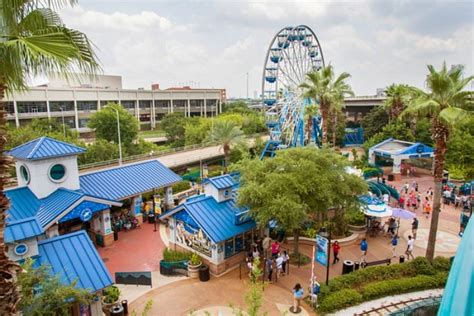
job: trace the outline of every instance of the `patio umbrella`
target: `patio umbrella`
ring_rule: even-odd
[[[395,217],[402,219],[412,219],[416,217],[416,214],[408,210],[399,208],[394,208],[388,207],[390,208],[392,212],[392,216]]]

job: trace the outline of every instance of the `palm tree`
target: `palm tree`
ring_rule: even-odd
[[[304,112],[304,117],[306,120],[305,128],[306,130],[307,139],[311,141],[311,134],[313,126],[313,117],[317,115],[319,111],[318,106],[313,104],[314,105],[309,105],[305,107]]]
[[[20,299],[18,288],[16,284],[16,274],[19,270],[19,266],[7,257],[3,236],[5,228],[6,211],[9,207],[9,201],[3,193],[9,161],[3,154],[5,146],[5,113],[3,100],[6,93],[18,90],[26,89],[28,77],[33,78],[37,76],[52,73],[59,73],[67,77],[73,75],[73,71],[89,74],[93,74],[100,69],[93,51],[92,46],[85,34],[75,30],[67,28],[62,22],[59,16],[50,8],[59,8],[68,3],[68,1],[60,0],[41,1],[31,0],[11,0],[2,2],[0,13],[0,126],[1,137],[0,141],[0,310],[6,315],[16,315],[16,306]],[[76,1],[70,0],[69,4],[74,5]],[[44,6],[43,3],[48,3],[49,7]]]
[[[404,84],[392,84],[386,88],[385,92],[388,98],[383,102],[382,106],[385,108],[389,115],[389,122],[397,119],[406,107],[409,101],[410,97],[409,90],[410,92],[409,86]]]
[[[339,115],[341,115],[342,111],[345,108],[344,99],[341,95],[341,98],[335,99],[333,103],[331,105],[330,113],[331,119],[332,145],[334,147],[336,147],[336,144],[337,132]]]
[[[321,113],[323,126],[322,127],[322,140],[323,144],[327,144],[328,119],[328,115],[330,112],[332,106],[338,99],[347,95],[354,95],[350,87],[345,80],[351,76],[347,73],[343,72],[336,79],[332,65],[328,65],[320,70],[312,72],[306,74],[306,81],[300,85],[304,92],[302,97],[311,98],[318,103]]]
[[[213,127],[209,132],[207,138],[208,141],[220,143],[222,148],[224,152],[225,162],[225,169],[227,170],[228,165],[231,146],[243,140],[243,132],[237,125],[230,121],[226,120],[218,120],[213,126]]]
[[[409,104],[403,115],[411,115],[415,114],[418,117],[426,117],[430,119],[432,123],[432,138],[435,143],[434,162],[434,176],[435,186],[433,204],[433,209],[426,255],[427,259],[432,261],[434,257],[440,207],[442,179],[447,148],[447,141],[449,140],[450,132],[456,124],[472,115],[473,111],[469,106],[473,104],[474,91],[463,91],[474,78],[474,75],[463,79],[463,67],[457,67],[447,70],[445,62],[439,72],[431,65],[428,66],[429,73],[427,77],[427,82],[428,92],[412,87],[410,89],[416,96]]]

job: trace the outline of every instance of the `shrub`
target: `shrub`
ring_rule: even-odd
[[[192,254],[189,261],[190,261],[191,265],[196,266],[196,265],[200,265],[202,262],[201,258],[200,257],[200,256],[195,253],[192,253]]]
[[[109,286],[104,289],[104,299],[105,303],[110,304],[111,304],[115,302],[119,299],[120,293],[120,292],[119,288],[113,285],[111,286]]]
[[[417,274],[429,275],[433,275],[437,272],[436,271],[435,269],[425,257],[416,257],[414,260],[409,263],[410,264],[415,268]]]
[[[365,224],[365,217],[364,213],[358,210],[354,209],[350,210],[349,210],[344,213],[344,217],[348,224],[352,225],[361,226]]]
[[[413,277],[382,281],[369,284],[362,289],[362,296],[364,300],[370,300],[386,296],[399,294],[421,290],[442,287],[446,284],[447,272],[440,272],[434,275],[420,275]]]
[[[441,271],[445,271],[449,272],[451,267],[451,261],[449,258],[438,256],[439,257],[435,257],[432,264],[434,268],[437,272]]]
[[[324,300],[320,300],[320,305],[318,310],[322,312],[330,312],[341,309],[351,306],[356,305],[362,302],[362,295],[357,292],[356,290],[352,289],[343,289],[343,290],[332,293],[326,296]]]
[[[188,261],[191,257],[192,253],[190,252],[182,252],[173,250],[166,248],[163,251],[163,261],[168,262],[184,261]]]

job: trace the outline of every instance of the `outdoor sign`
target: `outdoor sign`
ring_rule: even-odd
[[[139,214],[141,213],[141,209],[142,205],[141,205],[143,201],[141,194],[140,196],[134,198],[134,214],[138,215]]]
[[[28,253],[29,247],[24,243],[19,243],[21,244],[17,244],[14,249],[14,253],[18,256],[22,256]]]
[[[92,210],[90,208],[86,208],[81,211],[80,216],[79,216],[82,222],[87,222],[91,219],[93,214],[92,215]]]
[[[208,167],[207,165],[203,165],[202,174],[202,178],[205,179],[203,178],[208,178]]]
[[[147,285],[152,286],[152,279],[151,272],[147,271],[143,271],[141,272],[116,272],[115,275],[115,283],[118,284],[141,285]]]
[[[326,267],[327,266],[328,254],[328,239],[317,234],[316,239],[316,250],[315,261]]]
[[[161,199],[160,195],[154,195],[154,213],[158,215],[161,214]]]

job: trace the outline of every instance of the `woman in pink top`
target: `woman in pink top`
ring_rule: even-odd
[[[279,252],[280,252],[280,245],[278,241],[274,241],[271,245],[271,247],[272,257],[275,258],[277,257]]]

